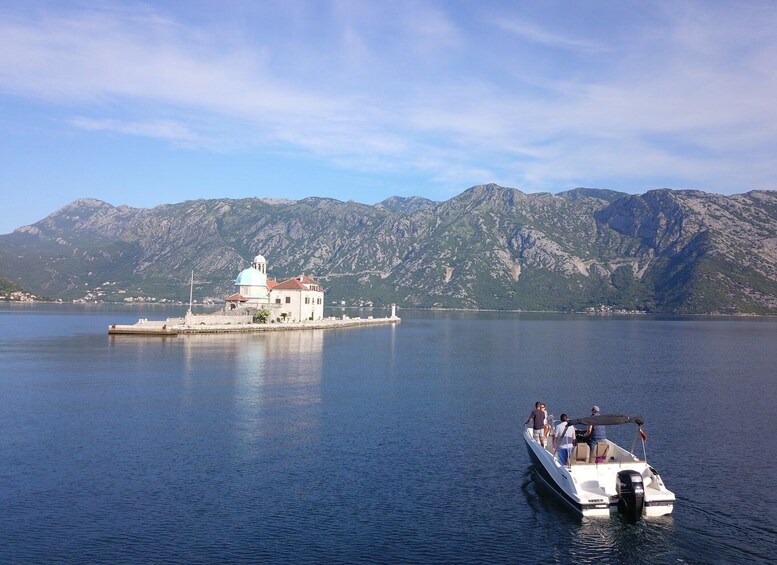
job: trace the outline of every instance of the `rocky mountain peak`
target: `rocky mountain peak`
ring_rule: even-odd
[[[437,202],[424,198],[416,196],[406,197],[393,196],[375,205],[378,208],[386,209],[391,212],[406,213],[411,213],[423,210],[429,210],[436,206]]]
[[[407,306],[571,310],[602,305],[652,311],[689,312],[777,312],[777,193],[758,190],[732,197],[693,191],[654,190],[638,196],[584,187],[558,194],[526,194],[516,189],[487,184],[475,186],[447,201],[438,203],[417,197],[393,197],[373,206],[316,196],[297,201],[269,201],[260,198],[196,200],[144,209],[118,207],[93,199],[78,200],[33,225],[0,237],[0,274],[37,294],[66,299],[88,296],[122,301],[129,292],[166,299],[183,296],[192,269],[203,282],[197,293],[218,298],[231,293],[235,274],[258,252],[268,258],[269,275],[281,278],[306,272],[328,289],[327,300],[358,302],[395,302]],[[110,293],[101,285],[111,280]]]

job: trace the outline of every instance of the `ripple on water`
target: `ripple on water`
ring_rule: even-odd
[[[0,562],[222,562],[471,563],[475,562],[644,563],[766,562],[775,555],[775,499],[764,466],[742,465],[745,455],[770,452],[774,437],[739,436],[731,425],[716,430],[734,449],[716,449],[714,461],[700,465],[709,450],[710,425],[705,416],[733,399],[767,418],[762,429],[771,429],[773,369],[777,365],[776,324],[612,320],[491,314],[418,313],[398,327],[287,337],[280,334],[229,340],[106,340],[104,319],[94,332],[57,327],[56,335],[36,334],[37,323],[0,339]],[[591,398],[608,407],[644,412],[649,423],[667,416],[686,433],[680,441],[660,425],[648,430],[659,469],[679,497],[674,516],[628,524],[616,517],[593,521],[579,517],[534,477],[517,427],[537,398],[570,411],[590,408]],[[728,488],[716,488],[735,472],[739,480]],[[672,444],[689,451],[688,457],[676,457]]]

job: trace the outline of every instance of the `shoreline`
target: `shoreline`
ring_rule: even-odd
[[[748,312],[734,313],[685,313],[653,311],[617,312],[597,312],[549,310],[498,309],[490,308],[463,308],[429,307],[411,306],[413,307],[402,307],[403,310],[476,313],[481,312],[533,314],[584,315],[603,317],[612,316],[661,316],[683,318],[681,317],[738,318],[777,318],[777,313],[752,313]],[[0,299],[0,304],[26,306],[41,305],[64,306],[111,306],[115,305],[130,308],[138,308],[153,307],[168,308],[184,305],[177,303],[173,304],[169,303],[145,302],[130,303],[114,302],[79,302],[48,300],[22,301]],[[327,306],[326,309],[333,310],[358,310],[362,311],[379,310],[387,310],[385,306],[372,307],[350,306]],[[198,304],[197,306],[206,307],[214,305],[204,305]]]

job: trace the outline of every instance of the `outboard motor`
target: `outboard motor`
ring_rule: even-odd
[[[635,522],[640,519],[643,511],[644,503],[644,490],[643,479],[640,473],[634,470],[625,470],[618,472],[617,477],[618,511],[622,514],[631,522]]]

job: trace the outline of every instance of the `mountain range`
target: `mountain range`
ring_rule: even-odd
[[[316,279],[327,291],[327,302],[387,304],[393,302],[406,307],[572,311],[604,305],[619,309],[676,313],[777,314],[777,191],[755,191],[728,197],[699,191],[653,190],[637,196],[610,190],[580,188],[556,194],[531,193],[489,184],[472,187],[450,200],[438,202],[418,197],[393,197],[374,205],[312,197],[297,201],[259,198],[196,200],[144,209],[113,205],[94,199],[79,199],[36,223],[0,236],[0,276],[27,290],[50,298],[100,300],[188,300],[190,275],[194,270],[196,298],[221,298],[234,291],[233,279],[259,253],[267,258],[269,275],[279,280],[303,273]]]

